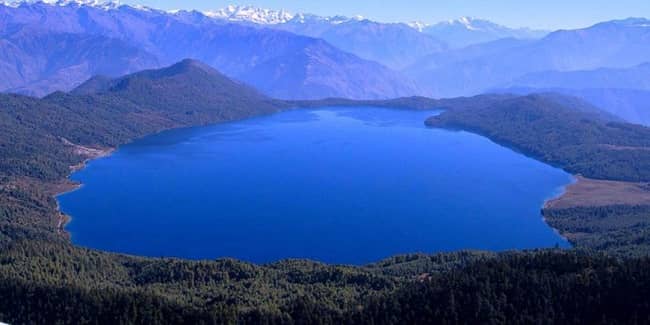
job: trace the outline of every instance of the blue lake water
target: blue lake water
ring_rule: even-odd
[[[360,107],[293,111],[213,126],[174,130],[151,136],[123,146],[110,157],[92,161],[87,168],[74,174],[72,178],[84,184],[83,188],[59,197],[62,210],[73,217],[68,229],[75,244],[110,251],[150,256],[171,256],[197,259],[231,257],[254,262],[270,262],[288,258],[307,258],[330,263],[363,264],[398,254],[418,252],[428,253],[466,249],[497,250],[567,246],[567,242],[543,222],[540,209],[545,200],[558,194],[572,179],[567,173],[519,154],[474,134],[426,128],[423,121],[435,113]]]

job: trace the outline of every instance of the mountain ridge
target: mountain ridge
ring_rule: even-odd
[[[558,71],[545,71],[527,74],[514,80],[511,84],[520,87],[543,88],[564,88],[577,89],[600,88],[618,88],[644,90],[650,90],[650,82],[647,78],[650,73],[650,62],[646,62],[631,67],[623,68],[601,68],[590,70]]]
[[[430,85],[427,89],[435,96],[444,97],[467,96],[481,93],[507,85],[516,86],[513,81],[527,74],[549,71],[558,71],[562,72],[606,68],[625,68],[650,61],[650,24],[640,23],[637,19],[603,22],[583,29],[554,31],[540,40],[527,41],[521,44],[492,42],[476,45],[479,49],[474,56],[459,60],[453,58],[459,54],[452,51],[424,59],[404,71],[421,85]],[[497,45],[482,52],[479,47],[485,47],[489,44]],[[451,63],[439,67],[436,62],[446,60]],[[447,53],[451,58],[445,57]]]
[[[25,52],[35,32],[42,34],[45,39],[39,43],[44,49],[41,56],[23,54],[0,57],[0,69],[5,69],[5,86],[0,81],[1,91],[14,90],[41,96],[56,90],[66,91],[96,74],[102,74],[114,77],[122,74],[147,68],[158,68],[188,57],[201,60],[232,78],[245,82],[272,96],[288,99],[313,99],[333,96],[372,99],[415,95],[421,93],[408,78],[389,68],[347,53],[321,40],[284,31],[259,28],[233,23],[221,24],[204,16],[189,17],[156,10],[140,9],[125,5],[113,6],[108,9],[58,1],[59,5],[41,2],[25,3],[15,7],[0,6],[0,41],[6,41],[13,37],[19,40],[17,50]],[[118,61],[108,69],[80,69],[77,74],[63,73],[79,64],[68,60],[70,54],[45,58],[58,44],[53,41],[60,33],[77,37],[104,37],[109,41],[124,44],[125,50],[118,52],[113,49],[81,44],[69,50],[84,54],[99,50],[98,56],[86,58],[93,65],[105,66],[114,61]],[[35,69],[48,60],[58,69],[20,79],[21,67]],[[291,92],[281,91],[267,80],[287,79],[294,87]],[[286,66],[295,55],[304,57],[303,66],[287,71]],[[330,76],[328,80],[314,76],[315,71],[323,71]],[[147,54],[130,57],[130,47]],[[141,64],[135,59],[151,57],[150,61]],[[61,75],[70,80],[64,83],[54,77]],[[320,49],[321,55],[313,55],[314,49]],[[381,85],[394,85],[390,89]],[[358,71],[354,75],[347,71]],[[301,74],[293,71],[302,69]],[[349,89],[356,89],[354,95]]]

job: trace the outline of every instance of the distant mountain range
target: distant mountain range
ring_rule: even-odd
[[[104,2],[91,0],[7,1],[0,3],[0,42],[5,45],[0,52],[0,90],[41,96],[56,90],[68,90],[94,75],[116,76],[148,68],[156,68],[187,58],[200,59],[232,77],[248,83],[269,95],[290,99],[309,99],[327,97],[344,97],[356,99],[372,99],[435,94],[424,90],[408,77],[398,71],[413,65],[427,55],[447,52],[447,42],[402,23],[380,23],[357,17],[324,17],[306,14],[295,14],[252,7],[232,6],[219,10],[203,12],[182,10],[169,12],[143,7],[122,5],[117,2]],[[488,31],[460,24],[447,27],[462,29],[469,35]],[[517,33],[506,33],[507,27],[490,27],[508,35]],[[482,41],[486,37],[476,36],[476,41]],[[432,31],[434,26],[429,26],[426,31]]]
[[[638,18],[605,22],[583,29],[550,32],[508,28],[482,19],[466,18],[430,25],[419,23],[383,23],[355,17],[296,14],[247,6],[234,6],[212,11],[170,11],[91,0],[51,0],[41,1],[0,2],[0,91],[42,96],[58,90],[69,91],[94,76],[101,75],[95,82],[146,69],[160,68],[187,58],[199,60],[232,78],[252,86],[265,95],[285,99],[313,99],[331,97],[358,99],[379,99],[418,95],[436,97],[470,96],[493,91],[513,90],[535,92],[554,90],[561,93],[576,95],[632,122],[647,123],[644,92],[650,90],[650,20]]]
[[[293,19],[296,16],[284,10],[275,11],[277,10],[264,9],[252,6],[242,6],[230,5],[224,8],[212,11],[206,11],[202,14],[212,18],[236,22],[246,22],[258,24],[265,24],[265,25],[285,23]]]
[[[629,122],[650,126],[650,62],[627,68],[601,68],[593,70],[561,71],[547,71],[528,74],[516,79],[505,89],[490,90],[490,92],[502,92],[519,94],[542,93],[552,92],[579,97],[608,112],[624,119]]]
[[[406,96],[421,93],[414,83],[398,73],[375,62],[365,60],[337,48],[322,40],[281,31],[247,26],[243,24],[226,23],[197,12],[169,12],[123,5],[61,0],[48,3],[43,2],[29,3],[25,2],[0,5],[0,42],[5,43],[0,52],[1,90],[21,92],[36,95],[44,95],[53,90],[68,90],[96,74],[114,76],[147,68],[155,68],[187,58],[199,59],[231,77],[245,82],[272,96],[290,99],[305,99],[327,97],[341,97],[371,99]],[[64,38],[85,40],[62,42]]]
[[[250,7],[235,7],[231,6],[223,10],[208,13],[211,17],[231,22],[244,22],[256,24],[262,27],[288,31],[300,35],[324,39],[331,44],[343,50],[357,55],[362,58],[375,61],[395,69],[401,69],[413,63],[419,58],[428,54],[445,50],[448,46],[443,42],[433,37],[420,32],[403,23],[382,23],[371,21],[359,16],[350,18],[342,16],[326,17],[308,14],[299,14],[293,15],[283,11],[271,11]]]
[[[449,97],[471,95],[488,91],[492,89],[507,86],[518,86],[517,81],[527,75],[551,71],[564,72],[605,68],[625,68],[635,66],[650,61],[650,21],[638,18],[605,22],[584,29],[556,31],[539,40],[528,41],[516,40],[501,40],[477,45],[459,50],[431,55],[417,62],[405,71],[430,93],[440,97]]]
[[[221,10],[205,12],[210,17],[229,22],[247,23],[264,27],[285,30],[294,33],[323,39],[335,46],[365,59],[376,61],[394,69],[402,69],[426,55],[445,51],[450,48],[459,48],[470,45],[505,38],[532,39],[544,37],[548,32],[525,29],[513,29],[484,20],[465,17],[432,25],[420,23],[382,23],[366,19],[360,16],[351,17],[339,16],[327,17],[309,14],[292,14],[284,10],[276,11],[248,6],[230,6]]]
[[[365,59],[376,61],[394,69],[402,69],[412,64],[425,55],[445,51],[447,47],[446,43],[426,34],[418,32],[405,24],[398,23],[386,24],[363,19],[324,18],[319,16],[301,15],[285,23],[270,26],[274,28],[312,37],[320,38],[343,50],[357,55]]]

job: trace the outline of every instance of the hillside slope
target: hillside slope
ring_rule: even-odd
[[[3,174],[51,179],[55,179],[67,175],[69,167],[80,162],[84,158],[74,155],[68,142],[78,145],[97,148],[113,147],[137,137],[164,129],[175,127],[219,122],[274,112],[288,104],[273,100],[242,84],[231,80],[209,67],[197,61],[186,60],[167,68],[140,72],[116,79],[92,79],[70,94],[58,92],[39,100],[34,98],[15,95],[0,95],[0,112],[4,126],[1,131],[0,166]],[[24,163],[15,163],[19,157]]]
[[[573,174],[580,174],[588,178],[641,182],[650,181],[650,138],[650,128],[606,119],[591,107],[583,102],[542,94],[525,96],[474,109],[461,109],[451,110],[427,120],[428,126],[465,130],[483,135],[499,143],[513,148],[542,161],[562,168]]]

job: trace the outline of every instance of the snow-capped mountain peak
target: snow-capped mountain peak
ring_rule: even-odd
[[[212,11],[205,11],[203,14],[214,19],[224,20],[238,22],[247,22],[264,25],[272,25],[288,23],[290,22],[295,23],[324,22],[329,23],[334,25],[352,21],[362,21],[366,19],[365,17],[358,15],[352,17],[340,16],[321,16],[312,14],[302,13],[293,14],[285,10],[277,10],[267,9],[251,6],[241,6],[231,5],[224,8]]]
[[[470,31],[484,31],[484,30],[497,28],[503,26],[500,26],[487,20],[479,19],[471,17],[464,16],[459,18],[441,22],[433,24],[426,23],[418,21],[411,22],[406,25],[410,26],[410,27],[419,31],[424,31],[428,28],[447,28],[451,27],[460,28]]]
[[[458,26],[461,26],[468,30],[476,31],[497,26],[497,25],[493,23],[486,20],[478,19],[471,17],[464,16],[457,19],[446,21],[448,22],[440,23],[442,24]]]
[[[456,20],[456,22],[462,25],[466,28],[470,30],[477,30],[478,28],[474,26],[473,27],[473,23],[474,19],[464,16],[465,17],[460,17],[460,18]]]
[[[259,24],[278,24],[285,23],[294,18],[294,15],[284,10],[276,10],[264,9],[251,6],[240,6],[230,5],[228,7],[213,11],[209,11],[203,12],[206,16],[217,19],[222,19],[232,21],[240,21],[251,22]]]
[[[414,21],[412,22],[407,23],[408,26],[420,32],[423,32],[424,29],[430,26],[431,25],[420,21]]]
[[[321,16],[310,14],[299,13],[295,15],[293,19],[289,22],[305,24],[306,23],[315,22],[328,23],[332,25],[336,25],[352,21],[361,21],[366,19],[362,16],[357,15],[351,18],[346,16],[336,15],[338,16]]]

